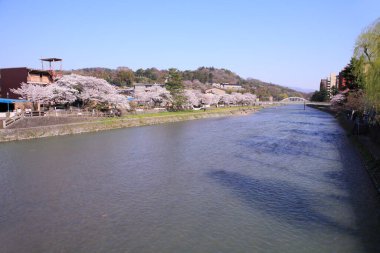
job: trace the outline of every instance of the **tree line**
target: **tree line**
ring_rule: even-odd
[[[233,72],[227,69],[210,67],[201,67],[195,70],[186,70],[184,71],[176,70],[185,88],[192,89],[205,90],[211,88],[213,83],[223,83],[240,84],[245,90],[247,92],[257,95],[257,97],[263,100],[267,99],[271,96],[276,100],[281,100],[288,97],[298,96],[299,97],[307,97],[307,94],[293,90],[293,89],[251,78],[245,79]],[[95,77],[104,79],[114,85],[122,87],[130,87],[137,83],[168,83],[170,76],[170,70],[160,70],[156,68],[138,69],[135,71],[127,67],[118,67],[117,69],[99,68],[88,68],[66,71],[66,74],[72,73],[82,75]]]
[[[342,71],[341,76],[345,79],[345,84],[342,88],[350,91],[345,93],[345,95],[338,94],[341,99],[334,99],[331,101],[338,101],[347,108],[362,112],[370,110],[370,108],[380,111],[380,18],[379,18],[365,29],[358,37],[355,44],[353,55],[349,62]]]

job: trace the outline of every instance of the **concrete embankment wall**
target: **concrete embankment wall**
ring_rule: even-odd
[[[70,117],[60,116],[56,117],[52,116],[45,116],[43,117],[25,117],[21,120],[16,122],[12,125],[7,128],[8,129],[28,128],[45,126],[54,125],[68,124],[75,123],[80,123],[94,121],[99,120],[99,118],[89,117]]]
[[[91,132],[113,129],[157,124],[175,122],[198,119],[216,117],[220,117],[232,115],[242,115],[254,112],[254,109],[249,110],[235,110],[223,112],[216,112],[192,113],[180,115],[168,115],[147,117],[135,118],[113,118],[101,119],[97,121],[90,121],[65,124],[47,125],[43,126],[9,129],[0,129],[0,142],[12,141],[46,137]]]

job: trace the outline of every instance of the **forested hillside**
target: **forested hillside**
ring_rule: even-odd
[[[213,83],[236,83],[240,84],[249,92],[256,94],[259,98],[264,99],[273,96],[275,100],[280,100],[287,97],[296,96],[306,97],[306,93],[298,92],[289,88],[278,85],[265,82],[255,79],[250,78],[246,79],[242,78],[238,75],[230,70],[211,67],[201,67],[195,70],[190,70],[180,71],[181,76],[184,83],[185,87],[204,90],[211,87]],[[168,70],[160,70],[156,68],[139,69],[135,71],[132,70],[127,67],[118,67],[117,69],[99,68],[88,68],[66,71],[66,73],[73,73],[83,75],[93,76],[104,79],[111,83],[118,86],[131,86],[135,83],[165,83],[168,74]]]

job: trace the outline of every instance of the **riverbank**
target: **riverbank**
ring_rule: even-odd
[[[43,125],[0,130],[0,142],[4,142],[30,139],[64,135],[86,133],[114,129],[150,125],[183,121],[190,120],[237,115],[247,115],[263,108],[258,106],[251,107],[231,107],[211,109],[206,111],[196,111],[166,112],[147,114],[127,115],[122,117],[112,118],[102,118],[87,120],[81,122],[58,124],[47,124],[50,122],[60,122],[52,117],[51,121],[45,117],[41,117],[40,120]]]
[[[313,105],[307,105],[310,107],[323,111],[332,115],[336,118],[341,126],[346,132],[349,139],[357,149],[364,161],[366,169],[374,185],[380,194],[380,144],[376,142],[368,135],[353,135],[352,132],[353,126],[353,122],[349,120],[341,113],[331,110],[329,106]]]

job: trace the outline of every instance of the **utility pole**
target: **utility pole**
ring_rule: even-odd
[[[10,116],[9,110],[10,111],[9,105],[9,101],[7,101],[7,106],[8,116]],[[9,92],[7,92],[7,99],[9,99]]]

